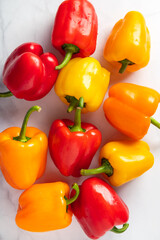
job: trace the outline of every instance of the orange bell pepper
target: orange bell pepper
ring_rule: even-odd
[[[111,87],[109,91],[109,98],[106,99],[103,106],[104,112],[107,119],[111,125],[124,134],[134,139],[138,140],[144,137],[148,130],[151,123],[155,125],[156,127],[160,128],[160,124],[155,119],[151,117],[155,112],[158,106],[160,100],[160,96],[158,92],[152,89],[134,84],[128,83],[119,83]]]
[[[68,199],[69,193],[69,187],[67,183],[61,182],[53,182],[55,183],[50,183],[36,184],[32,186],[28,189],[23,192],[19,199],[19,205],[16,216],[15,220],[17,225],[21,228],[28,231],[35,232],[41,232],[54,230],[64,228],[71,224],[72,218],[72,212],[70,208],[70,204],[76,200],[79,194],[79,186],[75,183],[72,188],[76,190],[75,194],[72,198]]]
[[[122,73],[126,70],[130,72],[136,71],[144,67],[148,64],[150,57],[150,35],[143,16],[140,12],[132,11],[127,13],[125,17],[117,22],[109,36],[104,49],[104,57],[107,61],[112,63],[120,68],[119,72]]]
[[[5,130],[0,134],[0,168],[7,182],[13,187],[17,189],[25,189],[31,186],[38,178],[42,176],[45,170],[47,157],[48,141],[46,134],[36,128],[31,127],[27,127],[27,123],[30,115],[33,111],[39,111],[42,109],[38,106],[33,106],[35,107],[30,108],[25,117],[21,129],[17,127],[12,127]]]

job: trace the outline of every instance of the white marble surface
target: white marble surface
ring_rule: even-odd
[[[104,0],[91,0],[95,7],[98,15],[99,23],[99,32],[96,52],[93,56],[99,60],[103,66],[107,67],[111,72],[111,85],[120,81],[131,82],[147,86],[155,89],[160,92],[160,79],[159,75],[160,61],[160,33],[159,29],[160,17],[160,0],[136,0],[132,1],[124,0],[119,1],[117,0],[108,1]],[[155,159],[155,163],[152,169],[139,178],[123,186],[116,189],[119,194],[129,207],[130,211],[129,229],[123,234],[119,235],[109,232],[104,235],[101,239],[120,240],[152,240],[160,240],[160,234],[159,220],[160,210],[160,132],[152,125],[144,139],[150,146],[151,151],[154,155]],[[62,0],[0,0],[0,75],[2,75],[3,66],[6,59],[13,49],[22,43],[32,41],[39,43],[43,46],[45,51],[49,51],[56,54],[60,62],[62,58],[58,52],[54,50],[51,44],[51,31],[56,11]],[[109,66],[103,58],[102,51],[107,37],[115,22],[121,18],[130,10],[137,10],[143,13],[150,31],[151,37],[151,57],[149,65],[145,68],[135,73],[121,75],[117,74],[113,68]],[[11,188],[5,181],[0,171],[0,240],[60,240],[64,239],[71,240],[88,240],[87,236],[85,235],[74,217],[71,225],[66,229],[44,233],[32,233],[21,230],[16,225],[14,220],[16,213],[19,195],[23,192]],[[29,125],[36,126],[48,134],[49,129],[52,121],[58,118],[74,118],[72,113],[69,117],[66,111],[67,107],[58,99],[53,89],[46,97],[38,101],[30,102],[19,100],[14,97],[6,99],[0,99],[0,131],[12,126],[20,126],[24,115],[30,106],[37,104],[42,107],[41,113],[35,113],[30,117]],[[83,115],[83,121],[87,121],[96,125],[103,133],[103,138],[102,145],[107,141],[112,140],[126,138],[108,124],[105,119],[102,107],[96,112]],[[54,166],[48,153],[48,159],[46,171],[44,175],[38,182],[47,182],[59,180],[63,180],[71,184],[75,181],[81,182],[85,178],[77,179],[71,177],[67,178],[63,177]],[[98,151],[92,162],[92,167],[97,167]],[[0,80],[0,92],[7,90]],[[155,115],[156,119],[160,119],[160,106]]]

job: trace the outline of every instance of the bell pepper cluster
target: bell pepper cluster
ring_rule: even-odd
[[[9,90],[8,92],[0,93],[0,97],[8,97],[12,96],[29,101],[37,100],[46,96],[55,84],[54,90],[62,102],[68,105],[67,113],[75,111],[74,121],[67,119],[55,119],[51,125],[48,138],[45,133],[35,127],[27,127],[28,120],[32,112],[42,110],[37,105],[30,108],[24,118],[21,128],[11,127],[0,133],[0,168],[7,183],[14,188],[24,190],[19,199],[19,204],[15,220],[18,227],[31,232],[42,232],[65,228],[71,224],[73,213],[88,237],[92,239],[98,239],[108,231],[122,233],[128,229],[129,209],[115,191],[107,182],[116,187],[120,186],[140,176],[152,167],[154,163],[154,158],[147,143],[141,140],[146,135],[151,123],[160,129],[160,124],[152,116],[158,107],[160,96],[158,92],[149,88],[129,83],[117,83],[110,88],[108,98],[104,100],[103,109],[106,118],[111,125],[131,139],[108,142],[101,148],[99,155],[99,168],[89,169],[92,160],[101,145],[102,135],[96,126],[90,123],[81,122],[81,114],[98,110],[102,103],[106,94],[110,79],[110,72],[100,64],[97,60],[90,56],[96,49],[98,26],[97,14],[92,4],[87,0],[65,0],[59,7],[56,15],[52,33],[52,45],[65,56],[63,62],[59,64],[57,58],[51,53],[43,53],[43,48],[39,44],[31,42],[22,44],[11,53],[4,66],[3,73],[3,82]],[[116,23],[107,40],[104,50],[104,58],[114,66],[118,68],[121,75],[125,70],[131,72],[139,70],[148,64],[150,56],[150,34],[142,14],[135,11],[127,12],[125,17]],[[43,175],[46,167],[48,148],[53,162],[62,175],[76,177],[103,174],[104,180],[97,177],[90,177],[80,184],[74,183],[71,192],[68,184],[62,181],[36,184],[35,181]],[[121,228],[116,227],[123,224]]]

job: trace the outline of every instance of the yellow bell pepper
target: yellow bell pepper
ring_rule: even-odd
[[[132,11],[127,13],[125,17],[117,22],[113,28],[106,43],[104,50],[104,57],[107,61],[112,63],[121,67],[119,71],[121,73],[123,73],[127,67],[127,71],[131,72],[136,71],[144,67],[148,64],[150,57],[150,35],[143,16],[140,12]]]
[[[19,205],[15,221],[16,221],[17,226],[25,230],[33,232],[41,232],[54,230],[64,228],[71,224],[72,218],[72,212],[70,206],[70,204],[76,200],[79,194],[79,186],[75,183],[72,188],[76,190],[75,194],[72,198],[68,199],[69,193],[69,187],[67,183],[61,182],[55,182],[53,183],[49,183],[37,184],[33,185],[28,189],[23,192],[19,199]]]
[[[95,174],[104,173],[105,178],[114,186],[119,186],[140,176],[141,175],[153,166],[154,162],[154,158],[151,152],[147,143],[143,141],[115,141],[107,143],[103,146],[100,152],[99,163],[100,163],[100,167],[95,169],[87,169],[89,170],[83,169],[81,171],[81,175],[88,175]]]
[[[72,110],[78,102],[79,98],[82,97],[84,98],[84,107],[82,112],[92,112],[97,110],[100,106],[106,93],[108,86],[110,77],[110,73],[106,69],[101,67],[100,63],[95,59],[91,57],[84,58],[75,58],[70,61],[61,71],[57,79],[55,86],[55,91],[56,93],[64,103],[69,104],[74,106]]]

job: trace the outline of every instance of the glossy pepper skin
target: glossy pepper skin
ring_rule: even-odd
[[[26,132],[26,140],[22,141],[18,140],[20,136],[21,129],[18,127],[12,127],[7,129],[0,133],[0,168],[6,181],[14,188],[19,189],[26,189],[32,185],[36,180],[42,176],[45,170],[47,157],[48,144],[48,140],[46,134],[38,129],[33,127],[27,127]]]
[[[66,201],[64,197],[68,198],[69,192],[69,187],[67,183],[61,182],[53,182],[55,183],[50,183],[36,184],[32,186],[28,189],[23,192],[19,199],[19,205],[17,213],[15,220],[17,225],[21,228],[28,231],[35,232],[42,232],[54,230],[64,228],[70,225],[72,220],[72,212],[69,206],[66,212],[66,206]]]
[[[77,57],[87,57],[94,53],[96,46],[97,37],[98,23],[97,16],[94,8],[92,4],[86,0],[66,0],[60,5],[56,15],[55,21],[52,34],[52,42],[53,46],[57,49],[63,54],[68,54],[70,60],[71,56],[72,58],[72,54]]]
[[[74,98],[78,99],[81,97],[85,98],[84,99],[85,106],[82,111],[83,112],[92,112],[97,110],[100,106],[106,93],[108,86],[110,77],[110,73],[104,68],[102,68],[100,64],[96,59],[90,57],[86,58],[75,58],[70,61],[61,71],[57,79],[55,86],[55,91],[56,93],[62,101],[68,105],[69,104],[66,98],[67,96],[72,97],[76,97]]]
[[[112,126],[124,134],[136,140],[143,138],[147,133],[151,122],[155,125],[154,119],[150,117],[154,114],[159,104],[160,96],[158,92],[152,89],[134,84],[128,83],[119,83],[111,87],[109,91],[109,97],[105,101],[103,107],[106,118]],[[159,125],[157,123],[157,127],[160,127]]]
[[[90,178],[84,181],[80,187],[80,194],[77,200],[71,205],[73,213],[80,224],[82,228],[88,237],[92,239],[98,239],[108,231],[113,229],[115,225],[123,225],[124,223],[127,229],[128,225],[129,224],[125,224],[128,220],[129,216],[129,211],[126,205],[111,187],[107,183],[100,179],[93,177],[95,178]]]
[[[40,99],[46,95],[52,88],[56,80],[58,73],[55,68],[58,64],[57,58],[53,54],[49,53],[44,53],[42,48],[40,44],[29,42],[31,43],[25,43],[16,48],[11,54],[8,58],[5,64],[3,72],[3,82],[10,91],[12,96],[13,95],[18,98],[27,100],[32,101]],[[1,92],[0,97],[4,95]]]
[[[117,22],[111,32],[105,46],[104,51],[104,57],[107,61],[112,63],[120,68],[120,73],[126,70],[130,72],[136,71],[144,67],[148,64],[150,57],[150,35],[143,16],[140,12],[132,11],[127,13],[125,17]],[[128,62],[125,60],[129,60]]]
[[[78,131],[72,132],[70,131],[69,126],[73,126],[75,124],[71,121],[66,119],[64,120],[55,120],[52,125],[50,130],[49,137],[49,148],[52,159],[56,166],[62,174],[66,176],[70,176],[79,177],[81,168],[88,168],[94,155],[98,149],[101,143],[101,134],[99,130],[93,125],[88,123],[82,123],[82,128],[86,130],[83,132]]]
[[[151,152],[147,143],[142,141],[114,141],[108,143],[103,146],[100,152],[99,162],[100,166],[99,168],[95,169],[81,170],[82,175],[87,175],[103,173],[104,177],[114,186],[121,186],[121,185],[138,177],[141,175],[153,166],[154,162],[154,158]]]

